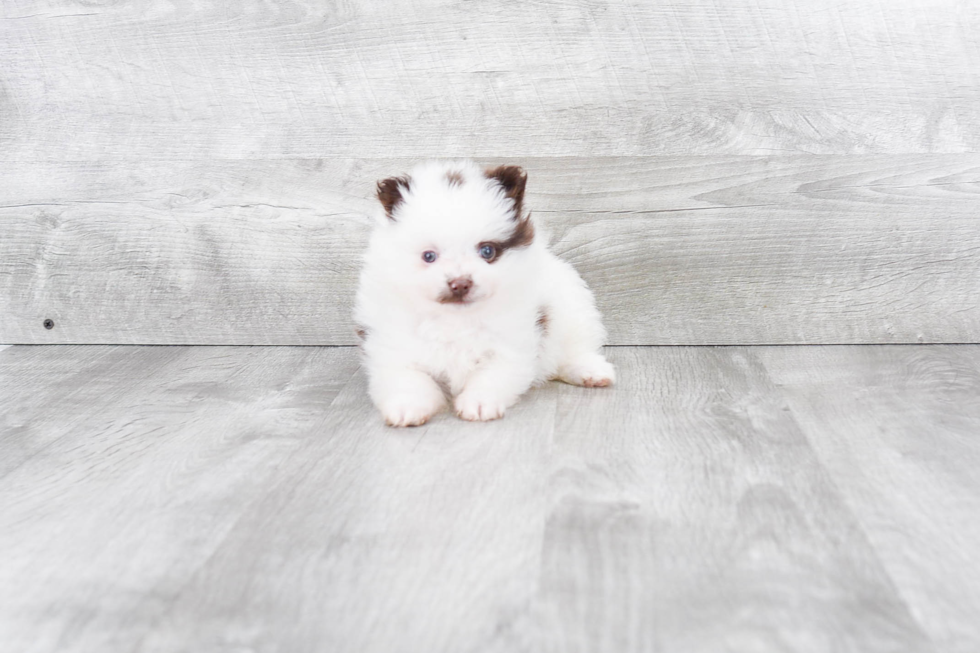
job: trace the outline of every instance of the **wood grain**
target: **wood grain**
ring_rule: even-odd
[[[544,158],[520,160],[530,173],[528,207],[552,233],[554,250],[574,264],[595,291],[614,345],[980,342],[980,221],[980,154],[959,155],[743,157]],[[317,344],[354,344],[350,315],[359,257],[368,233],[374,181],[410,167],[411,160],[325,159],[252,161],[23,164],[0,171],[0,217],[6,236],[0,243],[0,343]],[[54,319],[55,329],[43,329],[45,318]]]
[[[307,439],[316,438],[330,416],[328,406],[358,366],[353,349],[271,348],[55,348],[14,348],[0,353],[0,397],[4,397],[5,427],[1,441],[4,457],[11,446],[35,450],[0,479],[0,588],[0,638],[11,651],[131,651],[164,615],[202,564],[211,556],[249,505],[259,500],[273,482],[277,468]],[[17,389],[40,375],[50,380],[29,394]],[[74,402],[62,400],[65,383],[78,388]],[[77,363],[79,374],[62,381],[58,372]],[[82,401],[81,391],[97,397],[97,411]],[[115,364],[91,365],[91,360],[111,359]]]
[[[544,519],[547,452],[555,417],[556,388],[534,391],[502,421],[472,425],[444,413],[420,429],[399,430],[384,426],[375,408],[366,399],[366,379],[358,375],[332,405],[330,424],[280,471],[280,481],[241,521],[168,611],[167,618],[142,641],[141,652],[188,650],[198,641],[210,641],[221,647],[273,651],[417,651],[508,650],[515,636],[524,648],[523,633],[509,633],[536,593]],[[276,578],[268,590],[255,592],[255,577]]]
[[[0,219],[7,226],[0,266],[0,314],[5,315],[0,342],[172,344],[354,344],[350,305],[356,283],[357,258],[366,241],[367,217],[354,211],[368,208],[367,180],[361,197],[349,198],[350,181],[337,178],[347,164],[325,169],[322,162],[233,162],[212,164],[114,165],[18,166],[0,184],[5,193]],[[44,319],[54,319],[54,330],[43,329]]]
[[[702,0],[658,2],[590,0],[543,2],[421,0],[404,7],[382,2],[244,2],[233,5],[184,2],[100,3],[28,0],[4,3],[0,34],[0,141],[5,161],[319,157],[468,156],[486,157],[813,153],[823,154],[976,152],[980,143],[980,54],[974,36],[980,29],[977,5],[950,0],[877,0],[856,4]]]
[[[129,393],[131,388],[117,380],[127,378],[132,385],[151,383],[160,371],[173,363],[181,350],[170,348],[153,348],[136,357],[127,347],[81,347],[61,348],[57,357],[52,350],[37,347],[27,348],[17,347],[0,358],[0,376],[3,380],[4,390],[0,398],[0,479],[70,433],[72,428],[84,431],[104,422],[106,409],[114,406]]]
[[[354,348],[17,347],[0,352],[0,395],[8,426],[31,425],[38,449],[0,479],[0,639],[8,649],[35,653],[234,650],[300,653],[319,651],[760,651],[973,651],[980,645],[980,606],[976,593],[980,532],[973,525],[980,490],[976,478],[980,346],[937,347],[615,348],[607,351],[620,372],[617,387],[595,391],[554,384],[533,391],[501,421],[474,425],[443,414],[421,429],[387,429],[369,402]],[[83,400],[62,400],[66,384],[83,385],[104,401],[95,412]],[[74,362],[79,374],[58,383]]]
[[[768,349],[759,354],[776,382],[784,389],[785,399],[820,460],[826,466],[850,509],[855,513],[906,603],[941,651],[969,653],[977,648],[976,624],[980,613],[980,527],[975,516],[980,514],[980,481],[976,476],[980,455],[980,349],[959,346],[937,348],[901,348],[805,349],[788,356]]]
[[[546,529],[540,606],[556,636],[549,650],[562,651],[776,651],[862,651],[927,650],[929,642],[895,591],[892,580],[782,400],[753,348],[616,348],[611,353],[623,383],[612,393],[598,393],[562,386],[554,452],[553,506]]]

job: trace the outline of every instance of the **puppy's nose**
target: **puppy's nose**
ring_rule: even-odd
[[[464,298],[470,290],[473,284],[472,278],[468,276],[453,278],[447,282],[447,284],[453,296],[460,299]]]

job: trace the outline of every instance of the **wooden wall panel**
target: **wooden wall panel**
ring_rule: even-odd
[[[101,3],[9,0],[0,11],[0,139],[2,160],[275,158],[294,157],[569,156],[814,153],[831,154],[972,152],[980,146],[980,8],[976,3],[947,0],[872,0],[859,3],[726,0],[667,1],[580,0],[556,2],[421,0],[407,4],[378,1],[198,3],[187,0]]]
[[[350,344],[349,312],[374,181],[422,158],[463,156],[525,164],[532,172],[530,205],[554,233],[556,250],[576,264],[597,292],[614,344],[980,341],[977,214],[980,132],[980,5],[952,0],[875,0],[859,3],[695,0],[688,2],[418,0],[407,5],[376,1],[199,3],[185,0],[96,3],[68,0],[11,0],[0,7],[0,342],[61,342]]]
[[[614,344],[690,344],[976,342],[980,336],[980,154],[885,156],[674,157],[586,159],[582,157],[523,159],[530,176],[527,204],[551,233],[555,251],[578,267],[597,294]],[[360,252],[368,234],[374,180],[409,168],[409,160],[330,159],[198,162],[40,163],[12,165],[0,174],[0,221],[5,226],[0,263],[0,343],[353,344],[351,307]],[[54,330],[41,327],[46,317],[56,321]]]

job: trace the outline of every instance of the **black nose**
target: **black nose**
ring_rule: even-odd
[[[472,278],[468,276],[454,278],[448,281],[447,284],[453,296],[460,299],[466,296],[470,290],[473,284]]]

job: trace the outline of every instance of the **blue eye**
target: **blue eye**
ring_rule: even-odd
[[[423,253],[422,257],[425,262],[430,263],[434,262],[438,257],[438,256],[435,252],[430,250]]]
[[[497,252],[495,247],[491,244],[485,244],[481,246],[479,252],[481,257],[489,262],[493,260],[496,256]]]

